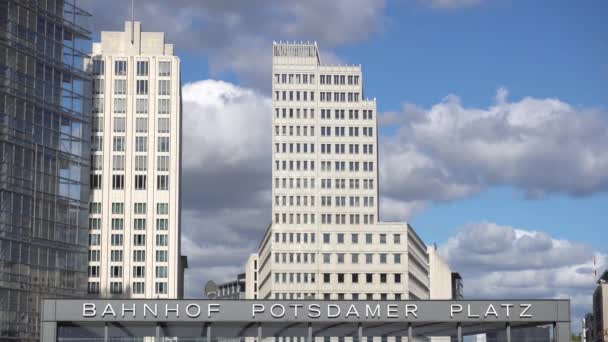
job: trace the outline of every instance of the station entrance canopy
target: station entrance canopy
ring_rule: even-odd
[[[568,300],[490,300],[447,301],[441,300],[411,301],[313,301],[235,300],[108,300],[48,299],[43,301],[41,341],[137,341],[145,337],[145,341],[201,341],[212,342],[226,340],[260,341],[264,339],[298,337],[297,341],[328,341],[326,337],[337,337],[342,341],[364,342],[371,337],[380,337],[384,341],[398,341],[423,339],[435,336],[454,341],[463,341],[463,337],[489,333],[494,340],[515,341],[539,341],[538,330],[549,342],[570,342],[570,304]]]

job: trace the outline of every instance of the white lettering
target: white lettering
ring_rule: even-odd
[[[521,318],[532,318],[532,315],[527,312],[531,309],[532,305],[533,304],[520,304],[520,307],[525,309],[521,312],[520,317]]]
[[[257,313],[261,313],[265,311],[265,306],[262,304],[253,304],[252,307],[252,318],[255,318],[255,314]]]
[[[82,313],[83,317],[94,317],[96,314],[96,305],[93,303],[83,303],[83,309]]]
[[[351,304],[351,305],[348,310],[345,317],[347,318],[351,315],[355,315],[358,319],[360,316],[354,304]]]
[[[501,304],[501,307],[505,307],[506,309],[506,317],[509,318],[510,316],[510,308],[514,306],[513,304]]]
[[[279,304],[274,304],[273,306],[272,304],[270,311],[271,315],[275,318],[280,318],[284,316],[285,314],[285,308],[283,305]],[[275,308],[279,308],[279,314],[275,313]]]
[[[125,316],[125,312],[130,312],[132,313],[132,317],[134,318],[136,317],[135,310],[135,303],[131,308],[127,308],[123,302],[122,307],[122,315],[123,319]]]
[[[148,304],[144,304],[144,316],[145,318],[148,311],[149,311],[151,315],[156,318],[157,317],[158,307],[157,309],[157,304],[154,304],[153,309],[154,307],[153,311],[152,309]]]
[[[304,306],[301,304],[290,304],[289,306],[294,308],[294,317],[297,318],[298,316],[298,308],[300,308]]]
[[[407,304],[406,307],[405,314],[406,318],[410,316],[408,315],[411,314],[415,317],[417,318],[418,317],[417,313],[418,307],[416,304]]]
[[[484,318],[489,317],[487,316],[491,314],[497,318],[498,318],[498,314],[495,308],[492,304],[490,304],[487,309],[485,313]]]
[[[111,304],[107,304],[101,316],[102,317],[103,317],[108,314],[112,314],[115,318],[116,316],[115,312]]]
[[[218,313],[219,311],[220,305],[216,303],[212,304],[209,304],[208,307],[208,318],[210,318],[212,313]]]
[[[481,316],[474,314],[471,313],[471,306],[469,303],[467,306],[467,316],[470,318],[477,318]]]
[[[397,305],[392,304],[388,304],[390,305],[387,305],[387,318],[398,318],[398,314],[397,312],[398,310]]]
[[[377,315],[379,319],[380,317],[380,306],[378,305],[377,304],[374,311],[372,311],[370,305],[368,304],[366,304],[366,318],[369,318],[371,314],[372,319],[373,318]]]
[[[334,318],[339,317],[341,311],[339,306],[334,304],[330,304],[327,306],[328,314],[328,318]],[[332,314],[332,309],[338,310],[333,313]]]
[[[195,318],[200,316],[201,310],[200,306],[197,304],[189,304],[186,308],[186,312],[187,316],[191,318]],[[190,309],[192,308],[195,308],[195,313],[191,313]]]
[[[321,316],[320,307],[318,304],[311,304],[310,306],[309,304],[308,311],[309,311],[308,316],[311,318],[318,318]],[[312,312],[316,313],[313,316]]]
[[[455,314],[455,313],[459,313],[463,311],[463,309],[462,305],[458,304],[452,304],[450,308],[450,317],[453,318]]]
[[[165,307],[165,317],[169,317],[169,312],[174,312],[176,313],[176,317],[179,317],[179,304],[176,304],[175,308],[173,310],[171,307],[170,309],[168,304],[166,304]]]

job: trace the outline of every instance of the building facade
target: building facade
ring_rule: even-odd
[[[317,43],[274,43],[272,77],[273,110],[272,117],[272,224],[266,231],[259,249],[258,292],[259,299],[424,299],[429,298],[429,258],[426,246],[407,223],[379,222],[378,195],[378,146],[376,100],[364,98],[363,78],[361,66],[322,65]]]
[[[90,101],[87,93],[90,88],[90,80],[83,68],[87,57],[86,44],[91,37],[86,25],[90,15],[69,1],[27,1],[7,0],[0,3],[0,341],[36,341],[39,335],[41,303],[43,298],[81,297],[86,294],[87,212],[88,197]]]
[[[592,342],[601,342],[608,341],[608,271],[605,271],[600,277],[593,295],[593,309],[592,320],[593,318],[591,337],[592,335]]]
[[[93,296],[139,298],[179,298],[183,296],[183,269],[186,265],[181,256],[180,243],[180,225],[181,99],[180,60],[173,52],[173,45],[165,43],[164,32],[142,32],[140,22],[126,22],[124,32],[101,32],[101,42],[93,44],[90,67],[92,75],[93,111],[92,119],[90,193],[88,292]]]

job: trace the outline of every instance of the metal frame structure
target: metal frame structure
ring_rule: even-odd
[[[407,337],[410,342],[420,337],[443,336],[462,342],[464,336],[499,331],[505,333],[506,341],[510,342],[512,329],[542,326],[552,326],[551,342],[570,342],[570,300],[470,300],[462,301],[440,300],[410,301],[329,301],[217,300],[125,300],[48,299],[43,302],[41,342],[59,341],[84,337],[75,335],[61,335],[66,328],[97,327],[97,341],[110,341],[112,329],[126,334],[120,336],[154,338],[157,342],[177,337],[174,332],[178,332],[179,338],[195,338],[212,341],[228,338],[257,338],[257,342],[265,338],[280,337],[299,337],[311,341],[320,336],[350,337],[355,341],[363,341],[365,337]],[[183,336],[189,329],[197,333]]]

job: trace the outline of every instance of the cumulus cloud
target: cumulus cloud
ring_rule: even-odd
[[[606,267],[608,260],[607,256],[595,251],[589,245],[555,238],[543,232],[512,227],[489,222],[469,223],[439,248],[440,253],[449,263],[452,270],[460,272],[463,277],[465,297],[470,298],[570,298],[574,316],[578,319],[591,310],[591,299],[595,284],[593,269],[594,255],[598,262],[598,270]]]
[[[201,296],[200,290],[206,281],[212,279],[221,281],[242,271],[241,267],[250,253],[254,252],[270,218],[270,175],[271,159],[270,150],[271,104],[269,99],[257,92],[222,81],[206,80],[185,85],[182,92],[183,100],[182,209],[182,232],[183,253],[189,257],[189,269],[187,273],[186,292],[188,296]]]
[[[380,124],[398,132],[381,140],[380,161],[383,195],[403,202],[438,201],[448,201],[470,196],[493,186],[512,186],[518,188],[529,198],[536,198],[553,193],[560,193],[572,196],[585,196],[608,190],[608,122],[608,113],[604,110],[575,107],[558,99],[526,97],[518,101],[508,101],[507,89],[499,89],[494,104],[487,108],[466,107],[457,96],[451,95],[427,109],[411,104],[404,105],[402,112],[390,112],[380,116]]]
[[[188,51],[205,54],[208,59],[210,70],[214,76],[222,72],[235,73],[250,85],[254,85],[259,89],[269,90],[271,65],[269,58],[272,40],[304,40],[317,41],[326,49],[330,50],[328,54],[330,60],[336,60],[331,52],[333,48],[366,40],[375,33],[381,31],[385,21],[385,0],[336,0],[282,1],[262,0],[258,1],[242,0],[232,1],[214,0],[210,1],[188,0],[173,1],[159,0],[148,0],[135,2],[135,19],[142,22],[143,30],[167,32],[168,40],[176,45],[179,51]],[[130,2],[122,0],[89,1],[88,8],[93,14],[93,27],[94,31],[109,30],[122,30],[126,16],[116,15],[116,10],[126,13],[130,13]]]

